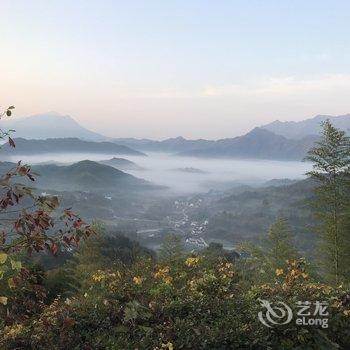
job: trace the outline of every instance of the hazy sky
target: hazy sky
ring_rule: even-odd
[[[16,115],[22,116],[51,111],[68,114],[87,127],[110,136],[130,136],[163,138],[173,136],[216,138],[234,136],[247,131],[253,127],[275,120],[299,120],[318,114],[330,114],[334,115],[350,113],[350,1],[294,0],[257,1],[213,0],[172,0],[70,1],[0,0],[0,105],[16,104]]]

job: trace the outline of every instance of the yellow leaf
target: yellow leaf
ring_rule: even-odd
[[[275,273],[276,273],[277,276],[283,275],[284,272],[283,269],[276,269]]]
[[[0,304],[7,305],[7,302],[8,298],[6,297],[0,296]]]
[[[16,270],[20,270],[22,267],[22,265],[20,261],[11,260],[11,263],[12,269]]]
[[[10,288],[15,288],[16,286],[14,282],[13,278],[9,278],[8,280],[8,284]]]
[[[4,264],[6,262],[7,258],[8,255],[5,253],[0,253],[0,264]]]
[[[138,285],[142,284],[143,280],[143,278],[139,276],[135,276],[133,279],[133,282]]]
[[[0,267],[0,281],[2,279],[6,270],[6,266],[2,267]]]
[[[169,342],[165,344],[162,344],[162,348],[164,348],[168,350],[174,350],[174,347],[172,343],[170,342]]]

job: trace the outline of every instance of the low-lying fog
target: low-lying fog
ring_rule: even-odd
[[[311,169],[311,164],[303,162],[287,161],[254,160],[224,159],[202,159],[187,157],[179,157],[161,153],[147,153],[148,157],[134,156],[123,156],[117,155],[116,157],[127,159],[139,165],[144,170],[130,170],[125,172],[152,182],[155,184],[167,186],[174,191],[183,193],[190,192],[202,192],[211,189],[221,189],[231,187],[238,183],[242,184],[257,185],[272,179],[280,179],[284,178],[295,179],[301,179],[305,177],[305,172]],[[111,159],[114,156],[102,154],[43,154],[31,156],[20,156],[12,157],[9,161],[17,161],[20,159],[29,164],[35,164],[49,162],[65,163],[70,164],[79,161],[87,159],[95,161]]]

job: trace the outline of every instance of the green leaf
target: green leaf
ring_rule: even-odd
[[[127,322],[133,320],[135,320],[137,318],[138,314],[136,310],[135,309],[127,308],[125,310],[124,321]]]
[[[14,282],[13,278],[9,278],[8,281],[8,286],[12,289],[16,287],[16,286]]]
[[[139,326],[138,328],[142,331],[148,335],[153,332],[153,328],[145,326]]]
[[[8,255],[5,253],[0,253],[0,264],[4,264],[6,262]]]
[[[127,333],[129,329],[128,327],[121,325],[120,325],[115,328],[115,329],[117,333]]]
[[[22,267],[21,261],[16,261],[11,259],[11,265],[12,269],[16,270],[20,270]]]

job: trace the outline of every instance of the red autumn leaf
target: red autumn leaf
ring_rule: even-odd
[[[50,248],[51,251],[53,255],[56,255],[58,252],[59,247],[57,243],[53,243]]]
[[[67,245],[70,245],[72,240],[72,237],[69,237],[65,236],[64,235],[63,240]]]
[[[19,231],[19,230],[21,226],[21,221],[19,220],[17,220],[14,225],[15,230],[18,231]]]
[[[24,176],[28,174],[29,170],[30,169],[26,166],[20,166],[18,169],[18,174],[22,176]]]
[[[82,220],[79,219],[77,220],[73,223],[73,227],[76,228],[80,228],[82,225]]]

